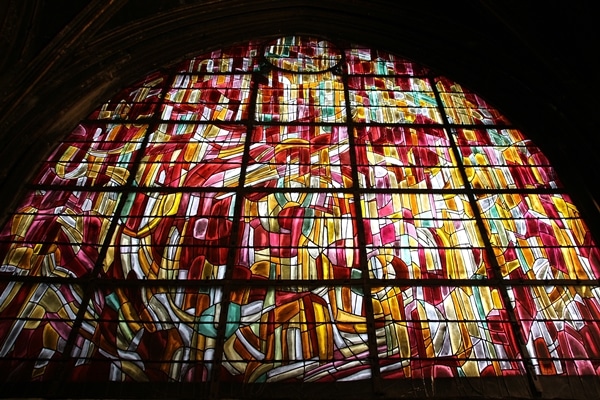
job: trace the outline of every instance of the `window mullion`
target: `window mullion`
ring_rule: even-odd
[[[161,96],[151,117],[147,120],[148,128],[144,134],[137,153],[129,168],[129,174],[125,183],[119,189],[112,192],[121,194],[114,211],[109,227],[100,247],[99,253],[92,270],[88,275],[77,279],[75,285],[80,285],[83,293],[82,299],[71,330],[65,344],[61,359],[64,367],[59,369],[49,391],[57,396],[68,386],[62,383],[68,380],[68,362],[81,328],[94,293],[98,288],[98,278],[105,265],[105,259],[113,240],[124,210],[131,196],[135,196],[138,191],[130,189],[136,186],[136,175],[144,156],[144,152],[150,140],[152,133],[161,123],[161,109],[170,86],[174,81],[174,73],[169,73],[161,90]],[[115,287],[122,287],[117,283]],[[123,124],[122,121],[116,124]]]
[[[342,51],[341,68],[340,68],[343,83],[346,115],[346,124],[349,143],[349,157],[351,165],[352,181],[352,192],[355,205],[358,249],[359,255],[359,263],[361,274],[361,281],[365,311],[366,325],[369,355],[372,378],[371,380],[374,393],[381,393],[381,373],[379,365],[379,357],[377,347],[377,334],[375,326],[375,320],[373,302],[371,294],[371,289],[366,244],[367,243],[364,228],[365,226],[362,205],[362,198],[365,191],[360,189],[355,140],[355,124],[353,119],[349,86],[349,73],[345,66],[346,62],[346,52]]]
[[[218,316],[215,316],[217,324],[217,333],[213,358],[212,369],[210,376],[210,388],[209,399],[215,399],[219,398],[220,388],[219,371],[223,362],[224,344],[226,340],[226,329],[228,322],[230,304],[232,303],[231,297],[234,289],[239,290],[238,286],[228,284],[233,278],[233,272],[236,261],[236,250],[241,246],[240,239],[240,228],[242,217],[242,211],[246,190],[245,190],[247,167],[250,161],[250,149],[252,142],[253,129],[256,123],[256,104],[260,82],[258,78],[260,71],[254,71],[252,75],[249,98],[248,109],[248,119],[246,123],[246,137],[244,143],[244,147],[240,169],[240,175],[238,185],[235,191],[236,195],[234,205],[234,214],[232,217],[232,224],[228,249],[225,276],[222,281],[221,292],[221,305]]]
[[[470,184],[465,168],[460,150],[454,138],[455,127],[449,121],[440,93],[436,85],[435,79],[431,75],[429,81],[435,96],[438,109],[442,118],[444,128],[462,180],[466,191],[466,195],[470,204],[480,236],[484,244],[488,260],[491,264],[491,271],[493,275],[490,280],[490,284],[497,285],[500,295],[511,325],[513,333],[519,346],[519,350],[523,358],[523,362],[532,393],[536,394],[540,394],[542,390],[541,384],[538,380],[533,366],[532,357],[527,348],[526,341],[523,335],[521,325],[517,317],[508,291],[507,282],[502,275],[501,269],[494,253],[493,247],[486,229],[475,193]]]

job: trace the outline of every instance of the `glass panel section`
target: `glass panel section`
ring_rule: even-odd
[[[508,147],[510,146],[525,147],[525,151],[537,154],[539,151],[519,130],[513,129],[495,129],[489,128],[485,129],[475,128],[459,128],[451,130],[458,146],[487,146]]]
[[[231,239],[232,219],[235,197],[234,193],[131,193],[119,222],[119,226],[110,245],[104,268],[107,277],[119,279],[219,279],[224,277],[224,270]]]
[[[387,379],[405,378],[468,377],[512,375],[519,375],[525,373],[509,320],[503,305],[498,288],[482,286],[468,287],[391,287],[372,288],[372,297],[377,329],[378,343],[385,343],[378,348],[380,366],[383,377]]]
[[[562,186],[549,162],[539,149],[528,140],[523,138],[517,130],[470,130],[462,129],[455,133],[464,165],[472,187],[477,189],[494,188],[557,188]]]
[[[341,77],[329,72],[313,74],[295,74],[287,71],[271,70],[260,82],[257,99],[256,110],[256,120],[263,122],[275,121],[286,122],[317,122],[340,123],[345,121],[346,117],[344,91]]]
[[[479,234],[471,208],[465,196],[423,194],[371,193],[361,195],[361,199],[364,218],[366,247],[371,277],[379,279],[400,278],[456,278],[465,279],[486,277],[488,268],[484,255],[484,243]]]
[[[426,80],[414,78],[390,77],[349,77],[349,94],[354,122],[399,123],[441,123],[442,121],[435,96]]]
[[[0,368],[3,372],[0,377],[0,382],[22,382],[51,380],[59,370],[66,344],[81,304],[82,290],[79,286],[54,284],[32,284],[17,282],[0,282],[0,310],[2,311],[0,319]],[[85,322],[80,329],[83,335],[87,335],[91,326]],[[93,309],[88,309],[88,313],[95,316]]]
[[[105,192],[30,191],[24,201],[0,234],[0,251],[2,262],[0,273],[8,273],[19,275],[73,277],[81,277],[91,272],[98,261],[99,248],[106,238],[116,205],[120,197],[119,193]]]
[[[247,119],[251,75],[176,75],[174,81],[166,95],[164,104],[161,109],[160,116],[161,120],[182,121],[227,121]]]
[[[253,141],[250,147],[250,161],[247,167],[246,186],[280,188],[342,188],[351,186],[351,175],[349,145],[346,127],[314,126],[259,126],[254,130]]]
[[[188,124],[160,124],[158,129],[151,134],[136,176],[137,186],[180,188],[185,187],[238,187],[246,135],[246,127],[242,125]]]
[[[420,76],[428,74],[429,70],[423,66],[412,62],[406,59],[382,51],[354,45],[351,49],[347,49],[345,54],[348,72],[350,74],[365,75],[369,74],[384,75],[397,75]]]
[[[324,71],[333,67],[341,61],[341,54],[337,48],[330,42],[323,40],[293,36],[278,39],[266,45],[264,54],[267,61],[275,66],[284,70],[298,72],[317,72]]]
[[[43,185],[72,185],[92,187],[113,186],[125,185],[147,130],[147,125],[89,123],[82,123],[53,151],[42,167],[34,182]]]
[[[157,103],[162,99],[164,87],[169,83],[166,75],[161,72],[156,72],[149,75],[143,80],[123,90],[109,101],[105,103],[91,114],[88,118],[94,120],[121,120],[136,121],[151,118],[157,107]]]
[[[372,126],[356,129],[356,154],[359,183],[360,187],[383,189],[396,189],[400,188],[421,189],[431,189],[460,188],[464,187],[449,143],[442,129],[425,129],[416,128]]]
[[[91,308],[96,312],[83,320],[91,328],[78,337],[71,355],[76,361],[69,374],[67,379],[79,380],[114,381],[158,382],[163,381],[205,381],[209,379],[212,364],[222,303],[222,291],[220,287],[141,287],[134,286],[126,288],[102,289],[93,296]]]
[[[218,49],[204,55],[187,60],[174,66],[173,70],[180,73],[216,73],[239,72],[251,72],[258,67],[262,46],[261,41],[251,41],[244,44],[233,46],[223,49]]]
[[[356,222],[353,218],[355,214],[353,196],[349,194],[333,193],[298,193],[289,192],[265,194],[261,197],[256,194],[244,200],[242,212],[244,216],[239,228],[240,243],[248,246],[239,248],[236,258],[236,265],[250,270],[245,273],[247,278],[252,277],[274,279],[345,279],[359,277],[359,263]]]
[[[514,286],[509,291],[516,314],[521,322],[521,327],[537,374],[544,375],[597,375],[600,368],[600,292],[598,287],[573,286],[532,286]]]
[[[567,195],[557,194],[519,194],[513,193],[481,196],[478,202],[484,218],[484,223],[504,276],[516,279],[527,277],[533,279],[597,279],[600,275],[600,255],[584,222],[579,218],[579,214]]]
[[[231,313],[235,308],[231,306],[228,321],[231,325],[231,331],[225,344],[223,364],[230,376],[223,376],[227,380],[242,380],[248,382],[299,381],[329,381],[366,379],[370,377],[364,300],[361,289],[343,286],[307,288],[298,287],[280,288],[272,287],[252,287],[235,291],[232,296],[232,306],[237,306],[240,310]]]
[[[458,84],[443,77],[437,77],[435,81],[441,97],[444,108],[450,123],[470,125],[472,124],[495,125],[506,125],[510,123],[499,111],[492,107],[479,96],[471,92],[464,89]]]

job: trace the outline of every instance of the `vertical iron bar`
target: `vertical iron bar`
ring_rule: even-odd
[[[224,282],[222,289],[221,306],[218,318],[217,335],[215,342],[214,356],[209,388],[210,390],[209,399],[219,399],[220,383],[218,373],[222,363],[229,306],[231,302],[232,287],[226,284],[232,279],[236,255],[236,250],[241,244],[239,234],[242,216],[242,209],[245,190],[246,176],[247,167],[250,160],[250,151],[251,141],[255,124],[255,114],[259,83],[258,77],[261,71],[245,72],[244,74],[251,76],[248,101],[248,119],[246,123],[246,135],[240,170],[239,182],[235,192],[234,212],[231,230]]]
[[[486,230],[482,215],[476,198],[468,178],[462,159],[460,150],[454,138],[455,129],[451,126],[439,91],[436,86],[435,77],[430,75],[428,79],[434,93],[442,119],[445,130],[449,140],[452,151],[458,167],[461,178],[464,182],[465,192],[467,196],[475,218],[476,224],[484,244],[488,260],[491,264],[493,276],[492,283],[497,284],[503,302],[517,343],[519,344],[519,349],[521,353],[526,371],[530,389],[534,396],[540,396],[542,389],[541,384],[538,380],[533,366],[532,359],[527,348],[519,322],[512,305],[506,282],[502,275],[501,269],[494,253],[492,244]],[[486,129],[494,127],[493,125],[486,125],[482,127]]]
[[[113,218],[108,229],[92,271],[87,276],[80,278],[83,294],[80,306],[65,345],[60,362],[65,364],[69,358],[75,344],[75,341],[83,323],[84,318],[94,292],[97,287],[96,282],[99,273],[104,264],[105,258],[118,225],[119,220],[130,195],[133,195],[138,192],[130,190],[135,182],[136,174],[144,156],[144,152],[148,144],[152,132],[160,125],[161,117],[161,109],[168,91],[172,86],[174,79],[174,72],[168,71],[165,75],[165,82],[161,92],[161,96],[151,117],[148,121],[148,128],[140,145],[138,152],[130,166],[130,174],[122,187],[121,196],[114,211]],[[50,392],[53,396],[59,396],[61,389],[66,386],[61,386],[61,382],[67,378],[67,367],[60,369],[57,376],[53,379]],[[123,124],[126,122],[120,121],[118,124]]]
[[[361,195],[365,192],[359,188],[359,180],[355,139],[355,127],[351,107],[348,73],[346,62],[346,48],[342,46],[341,51],[342,55],[340,63],[341,69],[341,76],[343,84],[346,113],[346,125],[349,144],[349,156],[351,165],[352,177],[352,192],[355,206],[359,259],[361,274],[361,281],[365,311],[369,357],[371,364],[371,381],[373,393],[376,395],[382,394],[381,373],[379,366],[379,359],[375,323],[373,301],[372,297],[366,248],[366,243],[364,219],[362,207]]]

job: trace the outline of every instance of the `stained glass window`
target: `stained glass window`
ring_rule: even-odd
[[[600,262],[598,248],[548,160],[530,140],[481,97],[427,68],[394,55],[356,45],[346,46],[315,38],[288,37],[266,42],[255,41],[208,53],[150,74],[103,104],[61,141],[43,164],[22,201],[0,233],[0,371],[0,382],[148,382],[327,382],[492,376],[597,375],[600,371]]]

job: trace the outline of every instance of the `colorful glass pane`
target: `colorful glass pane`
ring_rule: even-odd
[[[179,73],[218,73],[241,72],[250,72],[256,69],[261,59],[260,57],[263,46],[262,41],[252,41],[236,46],[232,46],[222,49],[218,49],[206,54],[184,61],[177,65],[173,66],[172,70]]]
[[[531,279],[597,279],[600,273],[600,268],[598,248],[594,246],[589,231],[568,196],[559,194],[523,194],[512,193],[481,196],[478,202],[483,214],[483,223],[487,231],[503,275],[517,279],[527,277]]]
[[[125,185],[131,173],[134,161],[142,145],[142,141],[148,128],[147,124],[82,123],[55,149],[45,163],[35,181],[40,184],[53,185],[102,186],[118,186]]]
[[[484,261],[485,245],[478,231],[474,217],[468,201],[464,196],[447,196],[435,194],[419,194],[376,193],[366,194],[361,197],[365,226],[365,241],[370,271],[373,277],[380,279],[393,278],[474,278],[486,276],[486,265]]]
[[[466,125],[505,125],[510,122],[497,110],[476,94],[464,89],[457,83],[449,80],[443,77],[439,77],[435,79],[444,110],[450,123]]]
[[[227,340],[224,350],[225,368],[232,376],[223,379],[250,381],[288,381],[292,380],[315,381],[353,377],[367,378],[370,374],[369,360],[365,357],[368,352],[364,298],[360,289],[349,287],[316,287],[309,290],[299,287],[288,287],[284,289],[257,286],[232,293],[232,304],[239,304],[241,310],[237,318],[230,321],[238,327]]]
[[[344,88],[341,77],[331,72],[326,72],[314,74],[297,74],[287,71],[271,70],[261,79],[257,95],[256,110],[256,120],[266,122],[274,121],[287,122],[344,122],[346,118],[344,95]]]
[[[164,86],[167,80],[167,76],[160,72],[156,72],[147,76],[143,81],[139,82],[133,87],[126,88],[96,110],[89,116],[89,119],[108,120],[142,120],[152,117],[156,109],[157,105],[162,99]]]
[[[225,74],[217,75],[186,75],[176,75],[173,82],[167,92],[161,110],[160,118],[164,120],[199,121],[229,121],[247,118],[249,88],[251,75],[246,74],[234,75]]]
[[[277,126],[257,126],[254,131],[249,151],[250,158],[246,168],[246,185],[254,187],[301,188],[346,188],[351,187],[352,181],[349,142],[346,127],[339,126],[299,125],[281,125]]]
[[[600,337],[598,328],[600,312],[598,287],[554,286],[529,286],[525,287],[514,287],[509,291],[527,343],[527,347],[533,356],[532,362],[537,373],[543,375],[596,375],[599,367]]]
[[[94,295],[90,303],[91,312],[83,319],[87,327],[75,341],[71,356],[78,361],[65,379],[77,381],[83,376],[101,377],[106,380],[147,382],[168,380],[185,381],[202,381],[208,379],[213,359],[217,324],[219,320],[218,310],[222,303],[221,291],[219,287],[200,289],[176,287],[171,288],[157,287],[139,287],[134,289],[124,288],[109,289],[101,288]]]
[[[361,187],[375,189],[416,188],[427,189],[463,188],[464,185],[448,139],[443,130],[432,128],[428,129],[385,126],[357,127],[355,145],[359,183]]]
[[[236,125],[232,126],[217,124],[160,124],[157,129],[149,135],[148,141],[137,171],[136,177],[137,185],[155,187],[214,187],[219,188],[234,187],[239,184],[246,133],[243,126]]]
[[[353,117],[357,122],[390,123],[441,123],[441,119],[434,93],[426,80],[422,79],[409,79],[401,77],[365,77],[357,76],[349,78],[349,94]]]
[[[82,192],[37,190],[28,193],[19,209],[13,215],[12,222],[6,225],[0,235],[0,246],[3,256],[0,272],[18,275],[73,277],[83,277],[94,270],[101,247],[107,238],[110,222],[114,217],[115,209],[121,197],[119,193],[111,192]]]
[[[356,214],[352,196],[340,193],[313,193],[277,192],[260,196],[260,192],[254,194],[252,199],[245,198],[242,208],[242,222],[240,222],[240,247],[236,256],[236,267],[243,267],[248,277],[301,280],[306,279],[348,279],[360,271],[359,262],[356,220],[353,218]]]
[[[297,36],[291,36],[278,39],[266,45],[264,54],[267,61],[279,68],[295,72],[320,72],[331,68],[337,65],[341,60],[341,54],[337,48],[331,43],[325,40],[314,39]]]
[[[600,251],[544,153],[482,98],[417,63],[377,50],[303,37],[287,37],[265,42],[254,41],[209,52],[147,76],[102,105],[53,149],[0,233],[0,358],[1,382],[68,381],[251,383],[280,382],[337,382],[375,378],[394,379],[544,375],[597,375],[600,370],[600,293],[594,283],[600,278]]]
[[[385,346],[379,348],[380,364],[385,378],[421,378],[435,376],[449,377],[511,375],[525,373],[506,311],[502,303],[498,288],[480,286],[476,287],[384,287],[372,292],[378,336],[384,339]]]
[[[82,304],[83,290],[81,286],[54,284],[31,284],[19,282],[0,283],[0,309],[2,313],[0,320],[0,368],[3,372],[2,382],[13,382],[38,380],[57,372],[69,337],[72,333],[76,318]],[[86,332],[90,326],[84,323],[79,330]]]

